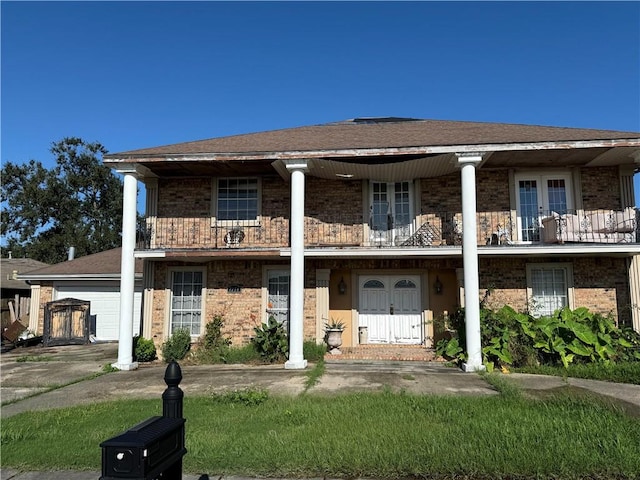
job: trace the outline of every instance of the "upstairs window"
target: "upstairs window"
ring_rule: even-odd
[[[259,182],[257,178],[222,178],[218,180],[217,191],[216,219],[222,221],[257,220],[259,213]]]

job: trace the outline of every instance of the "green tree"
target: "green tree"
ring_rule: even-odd
[[[74,245],[77,257],[121,246],[121,238],[123,186],[121,179],[102,163],[102,156],[108,152],[99,142],[88,143],[77,137],[69,137],[51,145],[51,151],[57,161],[52,169],[45,168],[39,161],[31,160],[28,164],[18,165],[8,162],[2,168],[2,197],[1,230],[4,248],[13,252],[14,257],[27,257],[49,263],[56,263],[66,259],[68,248]]]

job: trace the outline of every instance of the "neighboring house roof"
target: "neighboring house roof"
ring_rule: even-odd
[[[19,278],[31,281],[37,280],[78,279],[90,280],[119,279],[121,270],[121,248],[117,248],[93,254],[84,256],[36,270],[24,275],[20,275]],[[143,262],[140,258],[135,260],[135,272],[137,277],[141,277],[143,270]]]
[[[30,290],[31,287],[23,280],[19,280],[13,276],[16,271],[16,275],[20,275],[48,266],[49,264],[32,259],[26,258],[4,258],[0,260],[0,272],[1,278],[0,283],[3,289]]]
[[[105,159],[116,159],[176,155],[221,154],[251,154],[283,152],[300,152],[388,148],[430,147],[463,145],[511,144],[557,142],[579,142],[584,141],[638,139],[640,133],[605,130],[495,123],[388,118],[362,118],[332,123],[223,137],[129,151],[105,155]]]

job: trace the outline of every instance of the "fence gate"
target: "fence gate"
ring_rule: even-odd
[[[71,298],[67,298],[46,303],[45,312],[43,342],[44,346],[55,345],[82,344],[89,344],[90,308],[90,302]]]

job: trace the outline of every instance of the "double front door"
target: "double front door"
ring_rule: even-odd
[[[374,343],[421,344],[423,337],[423,330],[421,310],[420,279],[418,275],[368,275],[359,277],[359,327],[367,327],[368,343]]]

